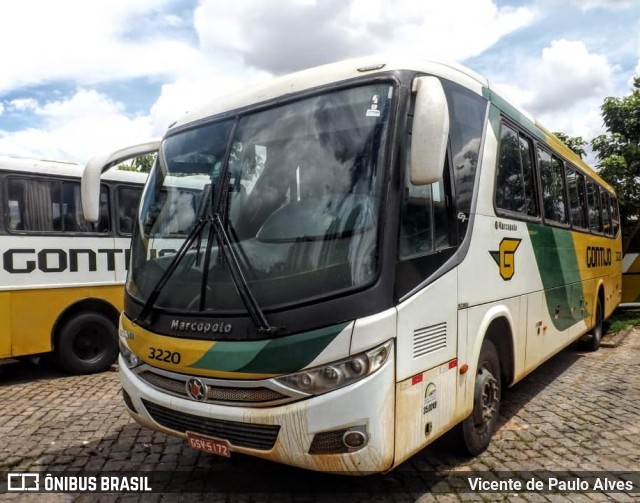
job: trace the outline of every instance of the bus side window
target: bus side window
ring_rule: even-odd
[[[598,189],[594,182],[588,179],[587,184],[587,193],[589,208],[589,227],[592,232],[602,233],[602,224],[600,204],[600,199],[598,196]]]
[[[62,202],[61,215],[60,219],[63,225],[61,231],[66,232],[82,233],[101,232],[108,231],[108,224],[105,220],[106,218],[108,222],[108,209],[105,213],[105,198],[104,187],[101,188],[100,205],[100,219],[99,223],[91,223],[85,220],[82,209],[80,183],[63,181],[62,184]]]
[[[584,182],[584,175],[578,172],[567,165],[566,170],[566,177],[569,194],[570,211],[571,223],[575,228],[588,229],[587,216],[587,207],[586,194]]]
[[[48,232],[61,230],[61,190],[60,183],[44,181],[35,179],[11,178],[8,182],[8,198],[10,210],[9,230],[24,231]]]
[[[132,233],[137,211],[138,203],[140,199],[142,190],[138,188],[119,186],[116,191],[118,215],[117,213],[118,231],[122,234],[129,235]]]
[[[503,124],[500,139],[500,150],[496,184],[495,202],[497,208],[524,214],[525,202],[524,183],[518,145],[518,133]]]
[[[109,196],[107,186],[103,185],[101,187],[99,209],[99,220],[97,224],[92,224],[94,232],[106,233],[110,232],[111,224],[110,226]]]
[[[612,235],[615,236],[617,235],[620,227],[620,221],[618,203],[616,197],[610,196],[610,203],[612,219]]]
[[[447,183],[454,187],[451,191],[451,211],[458,215],[463,214],[466,218],[470,215],[476,176],[480,154],[480,147],[488,102],[469,90],[459,85],[449,81],[443,81],[449,109],[450,122],[449,138],[451,155],[449,161],[452,168],[451,179]],[[456,243],[463,240],[467,232],[469,219],[463,218],[457,220],[457,236],[451,235],[452,238],[456,238]]]
[[[501,134],[499,159],[495,192],[495,200],[496,208],[522,214],[533,217],[538,216],[538,203],[534,169],[531,154],[531,146],[529,140],[521,136],[514,130],[503,124]]]
[[[543,203],[543,212],[545,220],[557,223],[564,224],[568,223],[565,197],[563,169],[563,162],[542,149],[538,149],[538,161],[539,165],[541,182]]]
[[[422,186],[415,186],[407,179],[404,194],[401,222],[399,252],[400,259],[405,260],[433,253],[441,249],[450,247],[448,225],[448,221],[444,185],[442,181]]]
[[[612,236],[612,229],[610,208],[609,199],[609,195],[607,191],[601,190],[600,194],[601,198],[602,217],[603,221],[604,233],[608,236]]]
[[[11,231],[19,231],[24,229],[23,216],[24,202],[23,191],[21,186],[15,183],[15,180],[7,180],[7,203],[8,207],[7,218],[7,229]]]

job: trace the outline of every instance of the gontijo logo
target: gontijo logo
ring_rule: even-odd
[[[607,266],[610,266],[612,262],[612,251],[610,247],[587,246],[586,251],[586,263],[588,268]]]
[[[500,274],[503,280],[507,281],[511,279],[515,273],[515,253],[521,243],[521,239],[509,238],[504,238],[500,243],[499,250],[489,252],[494,260],[498,265]]]

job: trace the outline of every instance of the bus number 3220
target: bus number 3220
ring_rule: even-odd
[[[181,354],[178,352],[174,352],[161,349],[160,348],[150,347],[149,350],[149,358],[155,360],[175,364],[179,364],[181,360]]]

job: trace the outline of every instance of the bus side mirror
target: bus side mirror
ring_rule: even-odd
[[[414,78],[412,91],[416,93],[415,101],[410,154],[411,184],[419,186],[432,183],[441,179],[446,154],[449,132],[449,114],[446,97],[441,83],[438,78],[430,76]]]
[[[108,153],[94,157],[87,163],[83,171],[81,182],[81,192],[82,206],[85,219],[90,222],[96,222],[99,220],[100,178],[103,172],[116,165],[126,160],[143,155],[157,152],[160,148],[161,140],[151,140],[144,143],[131,146]]]

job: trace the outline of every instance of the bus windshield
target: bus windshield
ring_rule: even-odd
[[[164,286],[153,303],[156,308],[182,313],[244,311],[244,306],[230,268],[227,250],[220,250],[222,239],[212,220],[219,217],[229,238],[229,247],[250,290],[262,308],[302,302],[373,282],[378,271],[377,250],[380,204],[384,174],[381,164],[388,128],[393,88],[388,82],[342,89],[180,131],[165,139],[142,200],[132,247],[132,267],[127,286],[129,293],[144,304],[160,282]],[[192,243],[169,275],[165,272],[188,235]],[[202,226],[203,219],[212,223]]]

